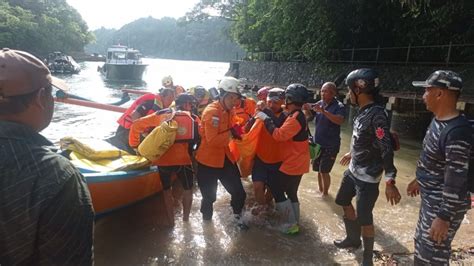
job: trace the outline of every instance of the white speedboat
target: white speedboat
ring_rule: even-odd
[[[126,46],[118,45],[114,45],[107,50],[106,62],[103,66],[98,68],[98,71],[104,75],[107,80],[132,81],[141,81],[144,73],[146,69],[147,65],[143,63],[141,58],[142,56],[138,50],[130,48]]]

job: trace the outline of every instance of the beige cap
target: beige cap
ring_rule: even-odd
[[[53,77],[45,64],[40,60],[34,56],[26,52],[7,48],[3,48],[0,52],[0,98],[23,95],[27,94],[48,86],[51,85],[61,90],[67,90],[67,85],[63,80]]]

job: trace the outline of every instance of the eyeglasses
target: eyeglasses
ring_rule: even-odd
[[[269,98],[277,97],[283,99],[284,97],[284,92],[269,92],[267,96]]]

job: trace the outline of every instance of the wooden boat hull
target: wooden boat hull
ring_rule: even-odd
[[[157,193],[162,191],[162,186],[159,174],[157,169],[152,169],[150,170],[144,170],[122,171],[103,173],[83,173],[86,179],[90,191],[93,204],[96,215],[99,216],[103,215],[115,210],[123,208],[147,198]]]

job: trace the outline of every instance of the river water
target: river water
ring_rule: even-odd
[[[231,198],[220,185],[215,206],[213,222],[203,222],[199,210],[201,196],[199,190],[195,188],[193,205],[189,223],[183,223],[181,208],[176,204],[176,225],[171,228],[166,225],[163,203],[160,195],[128,208],[116,212],[97,221],[95,229],[95,265],[218,265],[293,264],[324,265],[337,263],[352,265],[361,259],[361,250],[350,251],[340,250],[333,246],[332,241],[344,236],[341,208],[333,202],[345,168],[336,164],[332,172],[332,183],[329,197],[323,198],[317,197],[317,178],[313,171],[303,176],[298,195],[301,203],[301,233],[295,236],[282,235],[277,229],[279,220],[270,212],[254,216],[251,212],[254,202],[251,181],[246,179],[242,180],[248,196],[244,218],[250,223],[250,230],[241,231],[234,224],[229,203]],[[384,185],[380,185],[381,193],[374,211],[376,233],[375,248],[384,260],[390,255],[400,264],[412,263],[413,239],[420,200],[407,197],[405,192],[407,184],[414,176],[415,167],[421,146],[421,142],[402,139],[402,149],[396,153],[395,165],[398,169],[397,185],[403,197],[399,205],[391,207],[385,200]],[[69,135],[85,138],[104,138],[110,136],[117,127],[116,121],[120,114],[111,112],[57,103],[52,123],[42,134],[56,142],[62,137]],[[160,88],[162,76],[171,74],[176,83],[186,88],[194,85],[215,86],[228,68],[228,63],[146,59],[149,67],[144,79],[146,83],[132,88],[154,91]],[[71,88],[71,93],[100,102],[112,102],[120,97],[123,84],[110,84],[105,82],[96,70],[102,63],[85,62],[79,75],[63,76]],[[471,210],[456,237],[453,246],[457,248],[473,247],[474,216]],[[343,130],[341,152],[338,157],[348,151],[350,131],[346,125]],[[464,261],[470,264],[474,262],[468,255]]]

